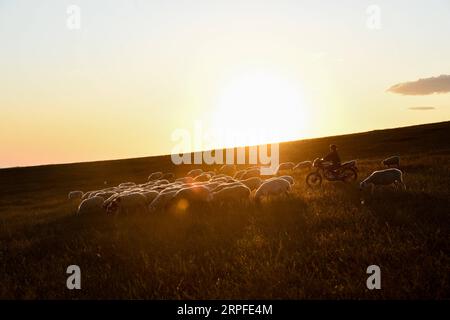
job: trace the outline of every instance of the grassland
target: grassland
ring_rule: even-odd
[[[401,155],[407,191],[395,191],[387,187],[372,196],[364,195],[365,202],[361,205],[361,194],[356,186],[339,183],[325,183],[319,191],[309,190],[304,184],[305,173],[295,173],[296,182],[290,199],[280,198],[259,207],[253,204],[243,204],[229,208],[192,208],[181,214],[160,212],[152,215],[81,217],[74,215],[76,205],[67,200],[68,191],[78,189],[86,191],[127,181],[144,182],[149,173],[159,170],[176,172],[179,176],[193,167],[189,166],[174,167],[168,156],[113,161],[8,169],[0,170],[0,298],[42,299],[127,298],[164,299],[273,299],[450,299],[450,243],[450,122],[285,143],[280,146],[281,161],[299,161],[313,158],[326,153],[329,142],[336,143],[344,160],[357,159],[361,178],[378,169],[383,158],[393,154]],[[82,275],[82,290],[66,290],[66,267],[72,264],[80,265]],[[366,267],[373,264],[381,266],[382,290],[366,289]]]

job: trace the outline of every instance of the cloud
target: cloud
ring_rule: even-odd
[[[420,79],[416,81],[407,82],[396,84],[389,88],[387,91],[394,93],[405,95],[427,95],[437,93],[446,93],[450,92],[450,75],[441,75],[437,77],[426,78]]]
[[[411,107],[407,109],[411,110],[415,110],[424,111],[429,110],[433,110],[437,109],[435,107],[427,106],[419,106],[417,107]]]

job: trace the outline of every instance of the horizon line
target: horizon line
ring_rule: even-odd
[[[323,136],[318,136],[294,140],[287,140],[275,142],[268,142],[264,144],[251,145],[227,147],[212,149],[213,150],[221,150],[232,149],[242,147],[248,147],[265,145],[279,143],[277,144],[286,143],[304,141],[329,138],[334,137],[339,137],[349,135],[360,134],[367,133],[380,130],[388,130],[405,128],[425,125],[438,124],[450,122],[450,119],[444,121],[424,123],[397,127],[391,127],[379,128],[363,131],[351,132],[333,135]],[[166,154],[160,154],[141,156],[126,158],[100,159],[84,161],[74,162],[48,163],[44,163],[32,165],[20,166],[0,167],[0,170],[16,169],[25,168],[33,168],[37,167],[66,165],[85,164],[104,162],[115,161],[121,161],[139,159],[149,158],[164,157],[168,157],[173,154],[168,153]],[[183,153],[191,153],[204,152],[209,150],[200,150]]]

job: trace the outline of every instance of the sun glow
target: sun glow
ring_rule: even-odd
[[[228,82],[220,92],[213,118],[213,127],[219,137],[217,143],[223,146],[234,146],[251,145],[292,140],[304,137],[307,125],[309,111],[303,100],[299,86],[285,79],[271,74],[254,73],[243,75]]]

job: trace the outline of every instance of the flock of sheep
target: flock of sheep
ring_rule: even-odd
[[[122,183],[117,186],[88,192],[72,191],[68,194],[68,198],[73,201],[79,201],[77,213],[81,215],[90,214],[109,214],[135,212],[151,212],[173,208],[185,209],[191,205],[198,204],[205,204],[226,205],[238,202],[253,201],[260,203],[263,198],[288,194],[294,183],[293,177],[289,175],[281,175],[283,171],[291,171],[311,168],[311,161],[304,161],[297,164],[290,162],[281,163],[278,167],[277,175],[269,177],[260,175],[260,167],[250,167],[244,170],[237,171],[235,165],[225,164],[217,171],[204,171],[200,169],[194,169],[188,172],[186,176],[177,179],[173,173],[153,172],[146,183],[138,184],[131,182]],[[401,170],[394,168],[390,168],[385,170],[375,171],[359,185],[361,189],[367,186],[383,185],[400,183],[404,187]],[[382,162],[385,166],[399,165],[399,157],[391,157]]]
[[[265,179],[261,176],[259,167],[251,167],[244,170],[237,171],[235,165],[225,164],[217,172],[209,171],[205,172],[201,169],[194,169],[188,172],[185,177],[178,178],[172,173],[153,172],[146,183],[138,184],[131,182],[122,183],[117,186],[83,193],[82,191],[71,191],[68,196],[73,201],[81,201],[78,207],[78,214],[106,213],[110,214],[132,212],[130,211],[151,212],[166,209],[170,207],[185,208],[193,204],[210,203],[221,205],[252,200],[259,203],[264,197],[283,195],[287,195],[294,183],[293,177],[288,175],[277,175]],[[289,163],[281,163],[278,172],[285,170],[292,170],[296,165]]]

